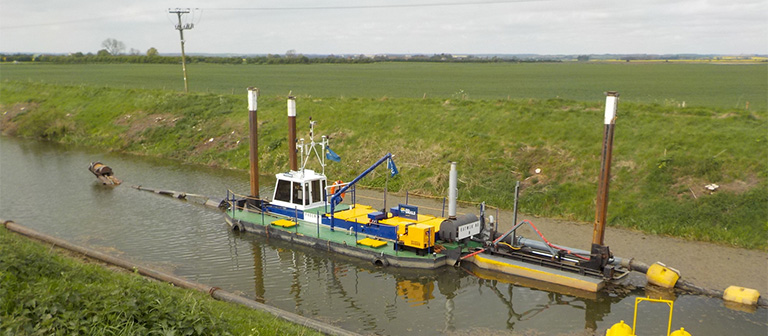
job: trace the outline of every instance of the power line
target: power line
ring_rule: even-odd
[[[296,7],[236,7],[228,8],[224,7],[214,8],[206,8],[207,10],[236,11],[244,10],[261,11],[278,11],[301,10],[333,10],[356,9],[374,9],[397,8],[437,7],[448,6],[484,5],[513,3],[534,2],[541,2],[556,1],[554,0],[486,0],[488,1],[466,2],[427,3],[378,5],[362,5],[340,6],[318,6]]]
[[[67,25],[84,23],[119,18],[124,18],[127,16],[124,14],[120,15],[112,15],[86,18],[53,22],[37,23],[7,26],[0,26],[0,29],[5,30],[24,28],[65,25]],[[146,11],[144,12],[136,13],[132,16],[138,16],[150,13],[153,13],[157,11]]]
[[[469,2],[471,1],[457,2],[425,3],[401,4],[375,5],[330,6],[283,7],[235,7],[205,8],[209,10],[220,11],[279,11],[302,10],[336,10],[361,9],[409,8],[451,6],[484,5],[532,2],[540,2],[557,1],[555,0],[487,0],[485,1]],[[7,26],[0,26],[0,29],[7,30],[25,28],[77,24],[119,18],[125,18],[125,15],[111,15],[104,16],[52,22],[26,24]],[[148,12],[135,13],[133,16],[138,16],[154,12],[146,11]]]

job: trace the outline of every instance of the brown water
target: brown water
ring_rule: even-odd
[[[625,295],[610,293],[588,295],[531,288],[539,286],[514,280],[488,280],[479,278],[462,268],[446,268],[435,271],[411,271],[376,268],[367,263],[249,234],[235,234],[229,231],[221,213],[199,205],[133,189],[128,186],[137,185],[223,197],[228,189],[248,191],[247,173],[184,165],[164,160],[102,152],[47,143],[0,137],[0,217],[73,242],[157,267],[200,282],[230,290],[280,308],[363,333],[398,335],[482,334],[567,335],[600,334],[619,320],[632,321],[635,297],[647,295],[644,290],[635,290]],[[768,310],[762,309],[753,312],[727,309],[721,300],[689,295],[675,296],[673,330],[683,327],[694,335],[765,335],[768,331]],[[665,306],[648,304],[640,309],[638,335],[661,335],[665,333],[668,310]],[[110,165],[125,184],[115,188],[101,186],[87,169],[89,162],[98,160]]]

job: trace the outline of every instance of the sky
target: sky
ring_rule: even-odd
[[[191,12],[183,16],[184,23],[194,23],[194,28],[184,31],[186,53],[284,54],[291,49],[299,54],[455,54],[540,54],[544,55],[609,54],[768,54],[768,0],[642,0],[620,1],[574,0],[261,0],[183,1],[147,0],[116,1],[110,0],[52,0],[22,1],[0,0],[0,53],[97,53],[105,39],[113,38],[125,43],[127,52],[134,48],[143,54],[152,46],[162,53],[180,53],[179,31],[174,29],[179,18],[168,9],[190,8]]]

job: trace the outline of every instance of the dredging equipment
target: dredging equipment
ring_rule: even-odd
[[[422,214],[415,205],[401,204],[395,207],[379,209],[356,203],[355,190],[357,183],[386,162],[388,170],[387,179],[398,174],[392,156],[389,152],[347,184],[340,181],[330,184],[325,174],[326,158],[332,158],[328,138],[323,136],[320,142],[314,142],[314,122],[310,120],[310,141],[296,140],[295,120],[296,116],[296,97],[287,97],[287,111],[289,124],[288,145],[290,166],[287,172],[275,174],[276,184],[270,201],[258,196],[258,190],[253,190],[258,178],[258,158],[251,149],[251,196],[244,196],[228,191],[225,206],[226,221],[235,230],[252,232],[342,254],[371,260],[375,265],[431,269],[454,264],[463,260],[482,268],[593,292],[600,290],[606,281],[626,275],[629,271],[620,258],[614,258],[601,238],[604,227],[596,230],[601,236],[593,240],[593,251],[584,251],[555,245],[549,242],[529,220],[516,223],[512,229],[503,233],[497,231],[494,221],[486,219],[484,203],[480,208],[480,213],[457,216],[456,209],[458,172],[456,162],[451,162],[448,193],[448,212],[446,217]],[[610,92],[607,96],[601,185],[598,197],[598,213],[604,214],[607,198],[607,183],[602,182],[609,180],[610,154],[618,93]],[[257,142],[255,113],[259,89],[249,88],[249,113],[251,145]],[[527,224],[539,234],[539,241],[515,235],[515,230]],[[315,156],[322,169],[316,171],[306,168],[308,160]],[[343,198],[346,192],[352,195],[347,205]],[[598,222],[604,224],[604,216]]]
[[[420,212],[418,207],[407,202],[387,209],[385,192],[384,209],[356,203],[356,184],[380,166],[387,162],[386,180],[398,174],[391,152],[385,155],[349,182],[338,180],[330,185],[325,172],[326,160],[339,161],[340,157],[329,148],[329,138],[323,136],[319,143],[314,138],[316,121],[309,120],[309,142],[302,138],[297,141],[295,128],[296,98],[289,96],[287,104],[289,123],[288,145],[290,164],[288,171],[275,174],[276,181],[271,200],[258,196],[257,122],[256,117],[258,89],[251,87],[248,91],[251,155],[251,191],[249,196],[239,195],[228,189],[226,199],[220,202],[206,198],[200,203],[224,210],[226,223],[234,230],[254,233],[344,255],[370,260],[374,265],[426,269],[457,265],[463,262],[472,263],[478,268],[596,293],[608,282],[621,279],[631,271],[643,273],[650,284],[666,288],[676,288],[712,296],[719,296],[752,305],[768,305],[755,291],[739,287],[723,292],[706,290],[681,279],[678,271],[659,263],[649,265],[633,259],[613,256],[604,240],[615,120],[619,93],[606,92],[601,169],[596,202],[596,214],[590,251],[557,245],[549,242],[530,220],[517,221],[519,182],[515,189],[513,227],[505,232],[498,231],[498,219],[485,215],[485,204],[481,202],[479,215],[470,214],[456,215],[457,190],[457,162],[451,162],[448,193],[448,213],[446,217],[428,215]],[[142,190],[188,199],[191,194],[137,187]],[[536,234],[532,240],[518,235],[515,230],[528,225]],[[315,157],[321,169],[315,171],[306,167],[309,159]],[[345,194],[352,195],[344,202]]]
[[[563,247],[550,243],[532,222],[525,220],[515,224],[511,229],[504,233],[493,232],[494,240],[485,243],[483,247],[462,257],[461,260],[469,260],[479,267],[547,282],[593,292],[601,289],[607,280],[623,277],[631,270],[618,258],[614,258],[604,240],[613,139],[617,105],[619,94],[613,91],[606,92],[606,103],[604,117],[604,130],[601,166],[596,206],[596,219],[594,225],[592,244],[590,252],[567,247]],[[537,234],[540,241],[528,239],[515,234],[516,230],[527,223]],[[517,206],[517,185],[515,200],[515,218]]]
[[[118,179],[113,175],[113,171],[110,167],[105,165],[100,162],[96,161],[97,162],[91,162],[88,169],[90,170],[103,185],[119,185],[123,182]]]

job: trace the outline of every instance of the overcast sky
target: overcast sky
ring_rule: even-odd
[[[381,53],[426,54],[446,53],[457,54],[576,54],[633,53],[666,54],[675,53],[768,54],[768,0],[640,0],[618,1],[574,0],[529,1],[477,0],[284,0],[247,1],[243,0],[201,1],[132,0],[128,1],[54,0],[26,1],[0,0],[0,52],[27,52],[42,53],[97,52],[106,38],[114,38],[125,43],[127,51],[133,48],[145,53],[148,48],[155,47],[162,53],[180,53],[179,34],[174,28],[177,17],[168,13],[169,8],[192,8],[194,12],[184,16],[186,22],[194,23],[194,29],[184,31],[187,53],[284,54],[288,49],[305,54],[374,54]]]

